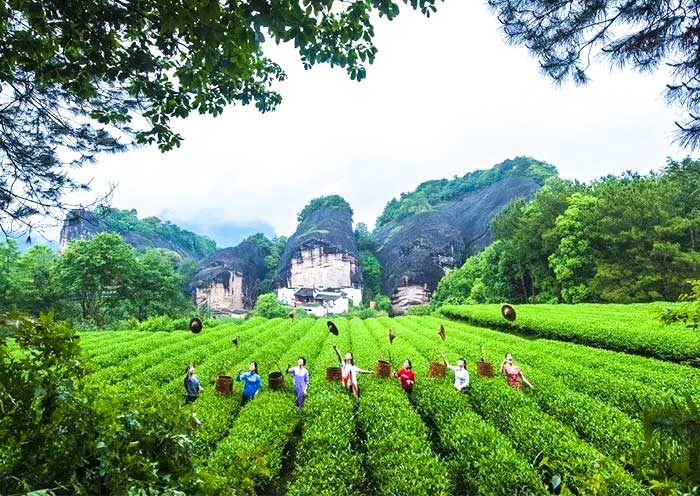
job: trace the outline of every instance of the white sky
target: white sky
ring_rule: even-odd
[[[163,155],[154,147],[102,158],[86,172],[95,178],[96,189],[110,181],[118,183],[112,206],[138,209],[139,216],[156,215],[205,233],[220,224],[254,232],[267,224],[278,234],[292,235],[297,214],[309,200],[320,195],[338,193],[346,198],[355,211],[355,222],[366,222],[371,228],[387,201],[402,192],[414,189],[421,181],[464,174],[522,154],[556,164],[562,177],[589,180],[630,169],[645,173],[664,165],[666,156],[681,158],[688,154],[672,145],[674,122],[682,115],[666,107],[661,94],[668,80],[666,74],[645,75],[598,66],[590,73],[594,81],[583,87],[568,85],[557,88],[539,72],[538,63],[522,47],[507,46],[497,21],[482,2],[449,0],[429,19],[406,8],[394,22],[380,21],[376,27],[378,55],[363,83],[352,82],[343,69],[320,66],[305,72],[292,46],[270,46],[269,54],[284,67],[289,79],[277,87],[285,99],[276,112],[262,115],[252,107],[230,107],[218,118],[194,116],[176,124],[185,140],[181,148]]]

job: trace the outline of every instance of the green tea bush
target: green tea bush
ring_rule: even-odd
[[[389,383],[385,380],[368,379],[360,385],[360,402],[357,414],[357,423],[366,436],[367,458],[371,476],[376,485],[379,494],[396,496],[405,494],[420,495],[451,495],[452,487],[446,466],[433,451],[428,436],[428,430],[420,417],[412,408],[404,392],[394,384]],[[363,321],[359,319],[354,319],[349,322],[352,336],[352,349],[356,362],[369,363],[379,358],[372,336]]]
[[[189,322],[184,319],[175,319],[165,316],[159,316],[155,317],[151,317],[139,323],[138,330],[144,332],[171,332],[179,330],[187,330]]]
[[[406,310],[406,315],[420,316],[425,316],[429,315],[433,312],[433,308],[429,305],[416,305],[409,307],[407,311]]]
[[[301,496],[312,495],[330,496],[359,494],[363,479],[363,472],[357,469],[362,466],[362,456],[353,449],[356,436],[355,425],[350,421],[354,415],[354,401],[336,384],[313,384],[314,389],[306,401],[303,411],[303,436],[297,448],[295,461],[294,478],[287,491],[288,496]]]
[[[281,472],[284,449],[299,421],[299,413],[290,395],[277,392],[261,392],[245,406],[235,421],[227,438],[220,442],[209,460],[209,470],[221,477],[235,495],[255,495],[257,489],[269,483]]]
[[[625,472],[622,468],[581,440],[569,429],[534,407],[523,394],[498,382],[478,380],[473,382],[471,397],[474,408],[487,420],[495,425],[511,439],[516,449],[532,460],[537,460],[539,470],[546,475],[546,480],[551,480],[556,476],[561,477],[562,486],[579,494],[598,491],[619,495],[640,495],[649,494],[649,490]]]
[[[500,313],[500,305],[444,305],[440,311],[450,318],[466,320],[474,324],[551,339],[564,340],[591,346],[677,362],[700,362],[700,334],[681,326],[665,326],[654,317],[656,305],[637,304],[627,305],[599,304],[581,304],[577,305],[520,305],[516,307],[517,319],[512,323],[505,320]]]
[[[414,393],[414,399],[417,407],[423,416],[431,418],[435,423],[438,430],[442,447],[447,451],[455,469],[455,475],[470,494],[497,496],[510,493],[513,488],[517,488],[521,493],[533,495],[547,493],[538,474],[533,468],[513,447],[507,438],[473,411],[466,396],[458,393],[448,383],[441,381],[429,381],[416,387]]]

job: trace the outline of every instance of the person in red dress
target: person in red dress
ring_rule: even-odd
[[[402,388],[408,394],[412,393],[415,380],[415,375],[412,369],[412,365],[410,359],[405,359],[403,363],[403,368],[393,374],[400,379]]]
[[[535,387],[526,379],[521,370],[521,368],[514,364],[512,354],[506,354],[501,366],[501,372],[505,375],[510,386],[518,390],[522,390],[522,384],[523,382],[528,385],[532,390]]]

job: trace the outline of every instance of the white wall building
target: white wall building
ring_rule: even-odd
[[[334,288],[323,289],[311,288],[278,288],[278,301],[283,304],[304,309],[309,313],[319,317],[330,315],[346,313],[349,311],[350,303],[354,305],[360,305],[362,301],[362,290],[357,288],[342,288],[338,289]]]

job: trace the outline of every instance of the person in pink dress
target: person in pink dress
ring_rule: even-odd
[[[505,375],[510,386],[518,390],[522,390],[522,384],[523,382],[528,385],[532,390],[534,387],[525,377],[522,372],[520,367],[514,364],[512,354],[506,354],[501,366],[501,372]]]

